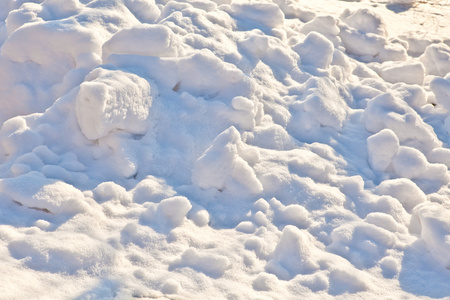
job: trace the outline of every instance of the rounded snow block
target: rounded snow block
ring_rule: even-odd
[[[100,68],[94,70],[86,76],[85,81],[81,85],[76,100],[76,113],[79,125],[84,135],[91,140],[95,140],[103,137],[112,131],[117,130],[124,130],[133,134],[145,134],[147,130],[147,125],[149,112],[155,93],[155,88],[151,86],[148,81],[134,74],[118,70],[108,70]]]
[[[319,33],[315,32],[310,32],[306,37],[304,41],[294,46],[292,49],[300,55],[302,64],[307,65],[311,65],[317,68],[327,69],[330,65],[333,58],[334,47],[332,43],[326,37]]]
[[[392,130],[388,129],[384,129],[377,133],[373,135],[367,139],[367,143],[369,158],[369,162],[371,166],[374,170],[384,172],[389,167],[397,153],[399,148],[399,139]]]
[[[425,75],[425,69],[424,65],[420,62],[398,62],[396,63],[388,63],[382,66],[380,72],[380,76],[386,81],[392,83],[397,83],[402,82],[408,84],[415,84],[422,85],[424,81]]]

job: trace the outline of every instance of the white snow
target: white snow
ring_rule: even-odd
[[[96,69],[86,76],[85,80],[81,85],[76,100],[76,113],[79,124],[84,135],[91,140],[96,140],[105,136],[113,130],[123,130],[135,134],[146,134],[149,112],[155,94],[148,81],[133,74],[128,74],[122,71],[113,71],[102,69]],[[134,99],[129,102],[128,99]]]
[[[234,0],[2,0],[0,8],[0,299],[407,299],[447,299],[450,294],[450,23],[450,4],[445,1]]]

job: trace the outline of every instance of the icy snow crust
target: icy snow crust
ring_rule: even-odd
[[[243,2],[227,0],[166,1],[162,0],[2,0],[0,4],[0,144],[0,299],[300,299],[379,299],[444,298],[450,296],[450,135],[450,41],[413,31],[391,36],[383,12],[391,19],[393,8],[402,11],[415,10],[405,1],[375,2],[299,1],[284,0]]]

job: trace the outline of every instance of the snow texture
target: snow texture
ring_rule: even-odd
[[[446,1],[218,0],[0,0],[0,266],[0,299],[447,299],[450,294],[450,44],[450,6]]]

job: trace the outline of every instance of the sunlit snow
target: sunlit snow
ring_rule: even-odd
[[[0,0],[0,299],[433,299],[450,297],[450,2],[446,1],[382,0],[63,0]]]

